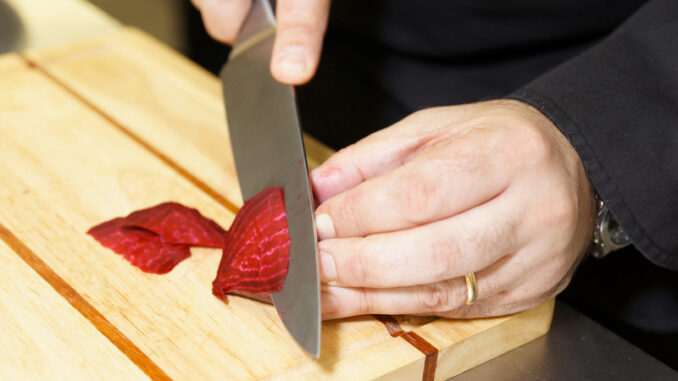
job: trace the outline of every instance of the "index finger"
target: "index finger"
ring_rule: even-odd
[[[499,148],[487,142],[494,140],[492,129],[479,129],[453,139],[446,144],[421,154],[408,162],[386,173],[368,180],[323,202],[316,211],[316,219],[320,238],[363,237],[373,234],[407,229],[455,215],[494,198],[507,188],[511,174],[498,153]]]

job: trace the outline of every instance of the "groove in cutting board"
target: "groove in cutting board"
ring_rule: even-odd
[[[390,336],[397,337],[403,335],[405,332],[400,325],[400,323],[393,316],[387,315],[374,314],[373,317],[379,321],[384,324]]]
[[[216,201],[233,213],[237,214],[239,208],[229,201],[222,195],[170,158],[148,143],[84,97],[80,94],[68,86],[62,81],[54,76],[46,69],[23,54],[19,56],[24,59],[28,66],[36,70],[47,77],[52,81],[77,99],[93,111],[99,115],[124,134],[143,147],[194,185],[207,194]]]
[[[130,340],[109,321],[81,295],[62,278],[37,255],[0,222],[0,238],[28,265],[47,282],[83,316],[102,334],[147,375],[154,380],[172,380],[169,376]]]
[[[438,349],[435,347],[415,332],[409,331],[400,336],[420,351],[425,355],[425,361],[422,379],[424,381],[433,381],[435,377],[435,373],[437,362]]]
[[[159,159],[227,209],[235,214],[238,212],[239,208],[190,172],[134,133],[94,104],[53,75],[43,67],[25,55],[19,54],[29,67],[41,73],[107,121],[113,126]],[[422,337],[411,331],[405,332],[396,319],[388,315],[371,315],[377,320],[383,323],[389,334],[393,337],[401,337],[426,356],[422,380],[426,381],[434,379],[437,360],[437,349]],[[154,366],[168,379],[167,375],[130,341],[111,324],[93,307],[45,264],[34,253],[30,252],[49,272],[71,291],[79,296],[82,301],[102,319],[146,359]],[[72,304],[71,299],[65,294],[39,271],[33,268],[44,278]],[[87,314],[78,308],[81,313],[94,323]],[[118,346],[117,342],[103,332],[116,346]],[[30,250],[12,235],[16,241],[26,249]],[[28,260],[24,259],[29,265],[33,266]],[[144,368],[137,364],[141,368],[148,374]],[[12,233],[5,229],[11,236]],[[131,360],[130,355],[125,352]]]
[[[438,352],[437,348],[419,335],[411,331],[404,331],[397,319],[390,315],[382,315],[374,314],[373,317],[384,324],[389,334],[393,337],[401,337],[425,355],[425,361],[422,379],[424,381],[434,380],[435,376],[435,371],[437,363],[437,356]]]

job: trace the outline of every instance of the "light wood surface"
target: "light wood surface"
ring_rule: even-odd
[[[96,37],[103,34],[110,33],[120,28],[120,24],[115,20],[85,0],[4,0],[12,7],[19,17],[22,23],[22,39],[17,46],[18,50],[41,48],[49,47],[72,42],[76,40]]]
[[[96,328],[73,308],[43,279],[36,273],[2,241],[0,241],[0,267],[2,271],[2,279],[0,283],[0,321],[2,325],[2,333],[0,337],[0,372],[3,380],[42,379],[85,380],[122,377],[126,380],[139,380],[148,378],[109,341],[97,332]]]
[[[176,201],[189,205],[226,227],[232,222],[234,208],[241,203],[230,152],[218,80],[139,32],[128,30],[107,37],[54,49],[30,52],[22,62],[16,55],[0,59],[0,206],[0,225],[45,264],[41,268],[23,254],[19,256],[59,294],[43,298],[44,305],[63,305],[65,294],[72,307],[96,329],[93,340],[110,341],[121,353],[97,354],[100,358],[110,358],[113,368],[121,355],[154,379],[257,379],[262,378],[303,379],[422,379],[427,357],[409,341],[414,336],[425,339],[438,350],[436,379],[443,379],[543,334],[548,328],[553,306],[552,302],[518,315],[471,321],[398,317],[405,335],[392,337],[382,323],[370,316],[323,323],[321,357],[317,362],[306,356],[288,336],[271,306],[232,296],[227,305],[212,296],[210,287],[219,259],[219,250],[194,249],[193,256],[163,277],[142,273],[83,233],[101,221],[164,201]],[[306,143],[312,166],[322,161],[332,152],[310,138]],[[5,295],[1,305],[10,305],[12,296]],[[18,366],[13,372],[29,371]],[[71,287],[74,295],[61,289]],[[57,325],[55,335],[63,335]]]

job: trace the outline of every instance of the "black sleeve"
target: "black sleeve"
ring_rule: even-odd
[[[509,96],[532,105],[548,117],[568,138],[581,157],[590,180],[617,220],[631,238],[635,246],[655,264],[678,271],[678,0],[653,0],[644,5],[613,33],[599,44],[541,77]]]

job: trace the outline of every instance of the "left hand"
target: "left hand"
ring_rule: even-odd
[[[362,314],[421,314],[451,317],[478,317],[504,315],[533,307],[554,296],[566,287],[590,240],[594,213],[592,190],[579,157],[568,141],[546,117],[526,104],[517,101],[502,100],[423,110],[340,151],[310,174],[315,194],[321,204],[315,212],[319,235],[321,279],[329,284],[323,288],[323,318],[329,319]],[[474,305],[466,305],[467,291],[464,275],[475,271],[478,284],[478,298]]]

